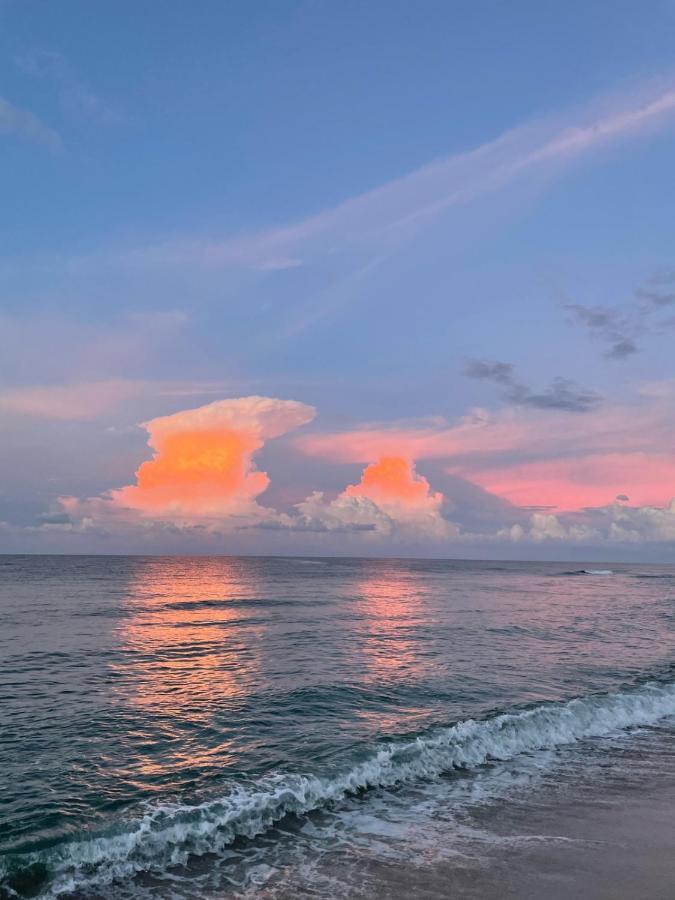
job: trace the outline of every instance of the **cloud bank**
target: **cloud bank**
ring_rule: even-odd
[[[673,454],[672,385],[646,386],[640,407],[608,407],[580,418],[577,412],[534,408],[506,409],[492,415],[478,410],[452,425],[442,421],[402,423],[331,434],[306,434],[292,440],[297,452],[332,462],[362,462],[362,475],[331,497],[319,488],[289,510],[277,510],[262,500],[272,476],[256,466],[256,455],[266,445],[314,421],[316,409],[298,401],[256,396],[222,400],[143,422],[153,456],[139,466],[134,482],[91,498],[61,497],[26,533],[46,535],[101,535],[159,541],[172,535],[179,539],[219,541],[225,536],[276,533],[286,549],[305,536],[318,551],[332,535],[350,539],[349,548],[380,553],[384,547],[424,546],[451,555],[464,546],[632,545],[675,541],[675,458]],[[491,525],[479,532],[454,520],[453,490],[466,483],[476,502],[491,502]],[[444,470],[446,483],[442,492],[417,470],[417,461],[433,460],[437,479]],[[495,378],[511,379],[510,369],[494,364]]]

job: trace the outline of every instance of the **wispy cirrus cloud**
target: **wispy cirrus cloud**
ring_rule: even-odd
[[[76,73],[68,59],[61,53],[56,50],[32,48],[21,53],[15,57],[15,61],[20,70],[27,75],[43,79],[53,85],[63,108],[76,111],[102,124],[111,124],[118,121],[118,116]]]
[[[406,175],[298,222],[250,235],[225,239],[190,239],[147,247],[138,251],[149,259],[181,261],[212,267],[242,266],[257,269],[288,268],[320,254],[361,249],[366,245],[378,252],[416,233],[418,228],[454,206],[461,205],[528,175],[562,169],[585,154],[622,139],[664,125],[675,116],[675,79],[666,82],[652,83],[617,97],[604,100],[562,118],[539,121],[512,129],[495,139],[466,152],[439,159]]]
[[[117,379],[122,371],[126,381],[145,380],[148,372],[156,371],[157,364],[167,353],[175,352],[180,343],[185,341],[189,332],[190,318],[184,311],[172,309],[115,313],[101,322],[88,321],[84,317],[61,313],[58,309],[30,312],[26,309],[14,315],[0,312],[0,355],[5,373],[11,373],[13,384],[0,387],[6,391],[23,387],[64,386]]]
[[[235,280],[239,273],[252,272],[269,279],[310,264],[318,281],[311,297],[300,310],[294,309],[282,334],[294,336],[362,296],[361,282],[386,263],[390,256],[453,208],[461,209],[470,203],[526,179],[529,191],[533,183],[543,184],[592,153],[625,139],[662,128],[675,119],[675,77],[637,87],[561,116],[520,125],[472,149],[441,158],[343,202],[296,221],[249,233],[229,235],[188,235],[102,249],[83,256],[46,262],[47,267],[62,267],[63,277],[84,280],[100,277],[101,270],[137,279],[184,270],[205,278],[216,278],[221,290],[226,276]]]
[[[11,135],[43,145],[52,150],[60,149],[62,145],[61,139],[57,132],[45,124],[33,113],[29,110],[15,105],[0,96],[0,134]]]
[[[156,402],[163,398],[206,397],[213,394],[222,394],[227,386],[222,382],[136,380],[119,378],[74,382],[65,384],[31,385],[0,389],[0,414],[44,420],[83,421],[98,419],[109,416],[121,409],[131,401]]]

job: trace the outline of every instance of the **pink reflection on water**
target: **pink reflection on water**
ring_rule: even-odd
[[[425,639],[425,629],[434,623],[433,610],[429,603],[429,586],[425,579],[409,568],[393,563],[385,566],[378,565],[357,585],[360,597],[359,610],[362,616],[360,648],[366,670],[364,680],[387,689],[402,683],[410,684],[434,674],[436,663],[430,642]],[[372,713],[365,709],[359,713],[361,718],[371,718],[381,730],[394,730],[401,725],[403,709],[400,704],[396,710],[388,714],[381,710]],[[408,728],[412,716],[423,720],[429,711],[423,708],[406,708],[405,713]]]
[[[243,571],[240,561],[219,558],[192,560],[158,559],[144,562],[130,585],[124,602],[129,615],[120,627],[126,659],[114,668],[121,678],[118,689],[126,701],[145,709],[198,719],[220,701],[246,695],[258,668],[253,639],[258,629],[253,601],[258,594],[251,570]]]

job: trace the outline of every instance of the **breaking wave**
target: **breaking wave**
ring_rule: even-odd
[[[287,815],[302,815],[371,789],[437,778],[454,770],[475,768],[497,760],[508,760],[530,751],[549,750],[633,727],[651,725],[675,713],[675,682],[651,682],[618,692],[583,696],[565,702],[544,704],[529,709],[497,714],[482,720],[470,719],[411,738],[377,745],[359,761],[329,774],[283,774],[266,776],[254,782],[234,787],[225,795],[197,805],[164,804],[147,808],[143,815],[117,823],[116,830],[63,843],[49,849],[8,857],[0,874],[0,896],[18,897],[31,879],[30,896],[50,897],[100,887],[141,872],[162,873],[169,867],[186,863],[190,856],[222,851],[237,838],[254,838]]]
[[[563,575],[572,576],[586,575],[605,576],[613,575],[615,573],[610,569],[580,569],[562,573]]]

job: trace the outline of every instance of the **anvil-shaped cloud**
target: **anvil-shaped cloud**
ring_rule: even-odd
[[[116,504],[153,517],[182,517],[223,516],[246,512],[270,483],[267,474],[254,468],[253,455],[267,440],[278,437],[311,421],[315,415],[314,408],[303,403],[256,396],[236,399],[223,400],[142,423],[149,435],[148,442],[155,452],[152,459],[142,464],[136,473],[137,483],[112,492],[111,496]]]

